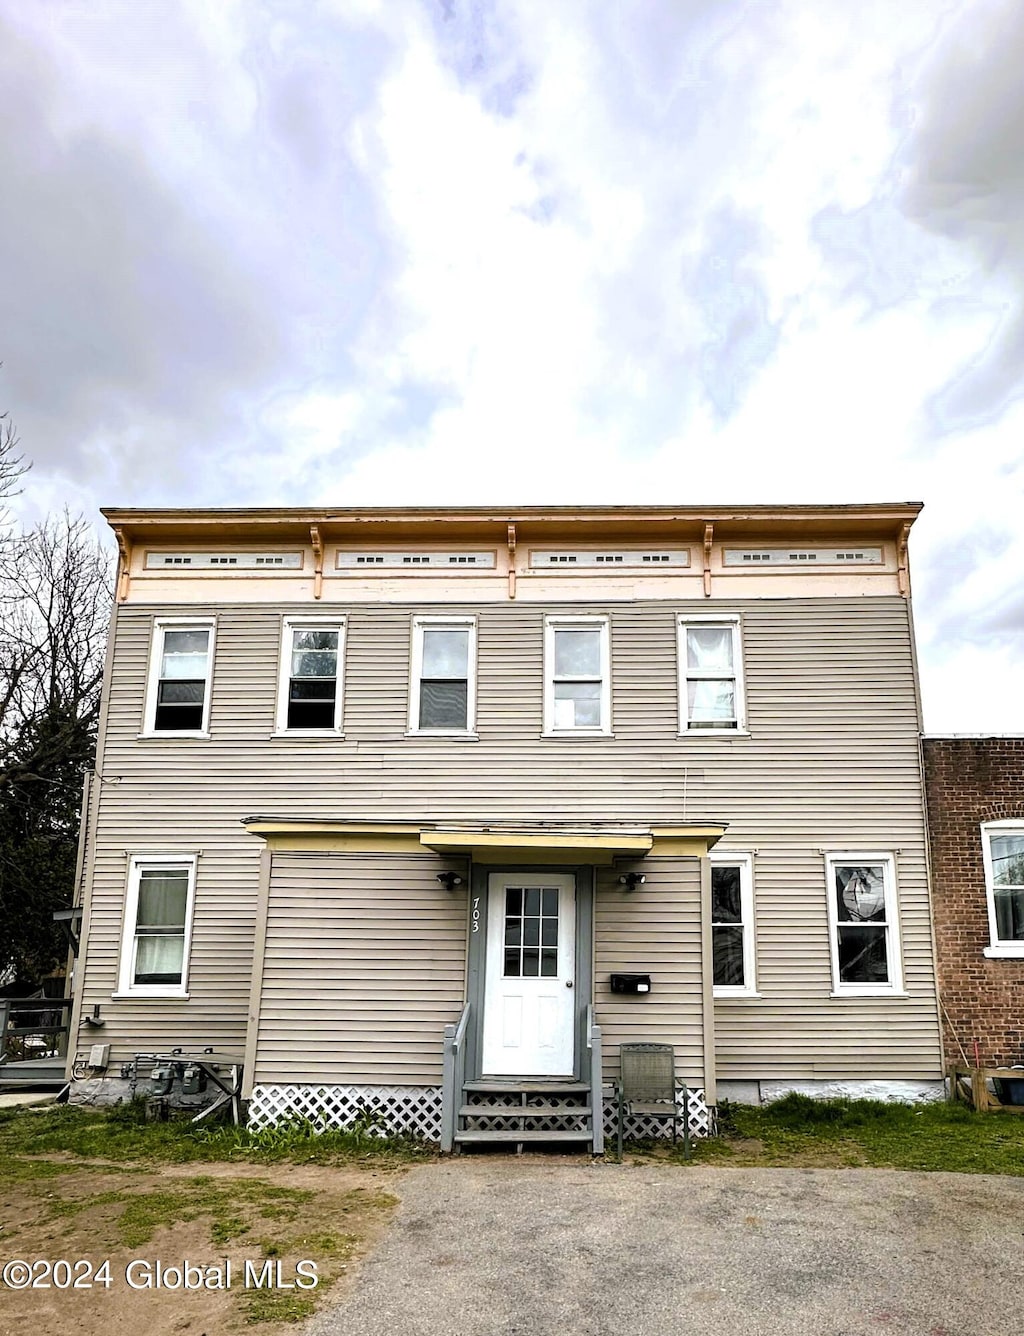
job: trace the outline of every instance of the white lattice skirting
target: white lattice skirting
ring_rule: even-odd
[[[705,1138],[714,1134],[713,1114],[706,1102],[704,1090],[697,1088],[688,1088],[689,1127],[691,1136],[695,1138]],[[624,1123],[624,1134],[627,1139],[652,1139],[672,1136],[671,1121],[639,1116],[627,1116]],[[614,1099],[606,1098],[604,1102],[604,1127],[606,1137],[614,1137],[617,1129],[617,1107]],[[678,1101],[682,1104],[682,1088],[677,1090]]]
[[[357,1121],[382,1134],[411,1134],[429,1141],[439,1141],[441,1130],[441,1089],[436,1087],[266,1085],[254,1087],[248,1115],[248,1127],[253,1130],[261,1130],[286,1121],[306,1121],[319,1130],[344,1129]],[[701,1089],[689,1089],[689,1122],[692,1137],[705,1137],[712,1134],[712,1116]],[[671,1136],[671,1124],[664,1120],[639,1117],[626,1119],[625,1134],[628,1138],[658,1138]],[[604,1099],[604,1125],[606,1136],[612,1137],[616,1131],[617,1111],[614,1098]]]
[[[286,1121],[310,1122],[317,1130],[343,1129],[357,1122],[372,1122],[371,1131],[378,1131],[381,1135],[410,1134],[432,1141],[439,1141],[441,1133],[441,1089],[432,1087],[266,1085],[254,1087],[248,1114],[248,1128],[258,1131]]]

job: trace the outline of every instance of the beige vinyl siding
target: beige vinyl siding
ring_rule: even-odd
[[[936,1074],[939,1060],[926,888],[917,716],[907,603],[901,597],[526,604],[359,605],[328,602],[281,605],[188,606],[188,616],[217,616],[209,740],[140,737],[154,615],[174,615],[173,605],[120,607],[97,804],[92,921],[83,1001],[101,1002],[116,1055],[122,1043],[192,1042],[192,1028],[233,1047],[244,1040],[260,842],[238,824],[245,815],[428,822],[508,820],[727,821],[727,847],[754,852],[760,998],[717,1004],[721,1077],[747,1076],[765,1068],[792,1076],[860,1055],[860,1076],[874,1076],[884,1048],[886,1075]],[[201,849],[189,1003],[111,1000],[120,940],[127,851],[188,852]],[[908,999],[831,999],[822,849],[895,851]],[[610,616],[613,737],[542,739],[544,615],[577,612]],[[406,735],[412,617],[459,614],[478,616],[478,741]],[[343,738],[273,737],[283,615],[347,615]],[[734,612],[741,615],[749,736],[678,732],[677,616]],[[629,925],[614,917],[603,927],[613,938],[599,947],[610,960]],[[603,1021],[608,967],[596,973],[598,1014]]]
[[[907,996],[833,996],[824,856],[804,849],[772,848],[754,856],[754,876],[758,998],[717,998],[715,1002],[717,1071],[721,1079],[863,1079],[867,1077],[910,1080],[932,1079],[939,1074],[927,894],[921,857],[896,854],[896,884],[901,934],[902,976]],[[890,851],[893,845],[846,845],[851,851]]]
[[[143,840],[139,831],[125,847],[132,853],[197,854],[196,893],[188,973],[188,998],[116,997],[130,855],[107,848],[96,857],[82,1003],[83,1015],[99,1004],[104,1025],[100,1038],[111,1045],[111,1068],[129,1060],[136,1053],[187,1046],[243,1053],[252,957],[254,914],[260,850],[247,845],[213,845],[183,838],[183,826],[173,838]],[[80,1036],[83,1046],[95,1041],[92,1032]]]
[[[605,1081],[618,1075],[618,1045],[625,1042],[671,1043],[675,1048],[677,1077],[702,1087],[705,1079],[701,952],[700,867],[698,859],[651,859],[644,865],[645,883],[630,892],[619,884],[617,871],[599,870],[595,907],[595,1011],[602,1030]],[[613,973],[650,973],[652,992],[642,996],[611,994],[609,976]]]
[[[446,892],[436,881],[438,861],[430,855],[273,854],[255,1067],[256,1084],[290,1083],[440,1085],[443,1027],[457,1020],[463,1005],[466,939],[466,894]]]

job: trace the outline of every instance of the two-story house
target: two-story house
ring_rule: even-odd
[[[120,546],[120,575],[84,851],[83,931],[69,1069],[82,1078],[95,1038],[110,1046],[87,1088],[125,1089],[116,1073],[136,1053],[207,1047],[242,1056],[253,1125],[294,1114],[342,1124],[363,1107],[450,1144],[484,1133],[557,1131],[600,1148],[603,1100],[624,1041],[670,1042],[699,1128],[722,1093],[750,1101],[793,1088],[918,1096],[940,1088],[942,1069],[931,925],[907,543],[917,504],[765,507],[560,507],[362,510],[105,511]]]

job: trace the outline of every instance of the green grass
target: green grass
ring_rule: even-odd
[[[1024,1116],[976,1113],[963,1105],[943,1102],[912,1105],[866,1100],[815,1100],[793,1093],[774,1103],[759,1107],[723,1104],[720,1110],[720,1138],[695,1143],[693,1163],[769,1167],[805,1166],[868,1167],[1024,1176]]]
[[[121,1208],[112,1212],[114,1234],[125,1247],[135,1248],[150,1242],[158,1227],[210,1218],[210,1243],[223,1244],[250,1232],[246,1214],[261,1220],[274,1219],[292,1223],[300,1218],[302,1211],[317,1195],[311,1190],[284,1188],[259,1180],[215,1180],[204,1176],[181,1180],[158,1190],[138,1193],[129,1187],[79,1198],[46,1199],[45,1220],[66,1218],[102,1207]]]
[[[347,1130],[324,1130],[307,1121],[288,1123],[276,1128],[253,1132],[241,1127],[194,1125],[186,1118],[147,1123],[143,1101],[104,1109],[69,1106],[0,1110],[0,1157],[34,1156],[59,1153],[118,1162],[173,1163],[240,1161],[263,1163],[294,1161],[334,1164],[349,1162],[395,1164],[429,1156],[431,1150],[413,1139],[380,1136],[372,1112]]]

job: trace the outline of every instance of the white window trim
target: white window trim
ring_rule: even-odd
[[[708,738],[747,735],[747,724],[745,706],[744,665],[742,649],[741,620],[739,614],[678,614],[677,629],[679,735],[699,734]],[[732,629],[736,719],[732,726],[702,727],[690,723],[688,712],[686,631],[688,627],[709,626],[728,626]]]
[[[603,737],[612,736],[611,701],[610,618],[606,615],[558,615],[545,618],[543,734],[546,737],[568,738]],[[554,670],[555,656],[555,633],[560,630],[599,630],[601,661],[600,725],[595,727],[559,728],[555,726]]]
[[[742,997],[758,997],[756,982],[756,937],[753,876],[753,859],[750,853],[725,850],[715,850],[708,855],[711,866],[739,866],[740,872],[741,911],[743,933],[743,962],[745,983],[741,985],[713,985],[713,995],[717,998]]]
[[[188,975],[196,882],[197,854],[168,853],[137,855],[130,858],[123,925],[117,993],[113,997],[188,998]],[[181,981],[179,985],[137,984],[133,982],[135,962],[137,916],[141,873],[147,867],[169,868],[187,868],[189,875],[185,922]]]
[[[990,933],[990,945],[984,948],[983,955],[988,958],[1024,959],[1024,942],[1001,941],[998,936],[994,896],[994,878],[990,842],[990,835],[1018,833],[1024,836],[1024,819],[981,823],[982,850],[985,876],[987,909]]]
[[[476,719],[477,633],[477,619],[471,616],[417,616],[413,618],[410,664],[410,679],[408,736],[452,737],[463,738],[475,735]],[[420,728],[419,723],[424,630],[468,630],[467,665],[467,708],[466,727],[459,729]]]
[[[209,727],[216,632],[216,622],[214,617],[190,617],[174,618],[160,617],[154,619],[150,653],[150,660],[143,731],[142,736],[149,738],[210,738]],[[165,631],[188,630],[207,630],[209,634],[204,693],[202,727],[197,730],[156,730],[155,721]]]
[[[903,989],[895,858],[892,853],[839,850],[827,852],[825,856],[825,873],[833,986],[831,996],[836,997],[879,996],[905,995]],[[835,892],[834,870],[836,865],[850,865],[879,864],[883,865],[883,882],[886,922],[886,949],[889,980],[887,984],[843,982],[839,976],[838,941],[839,924]]]
[[[305,617],[296,616],[283,618],[279,670],[279,677],[275,736],[294,738],[337,737],[342,736],[346,618],[320,615]],[[287,724],[291,659],[292,632],[300,629],[337,630],[338,636],[335,712],[333,727],[326,729],[311,729],[289,728]]]

